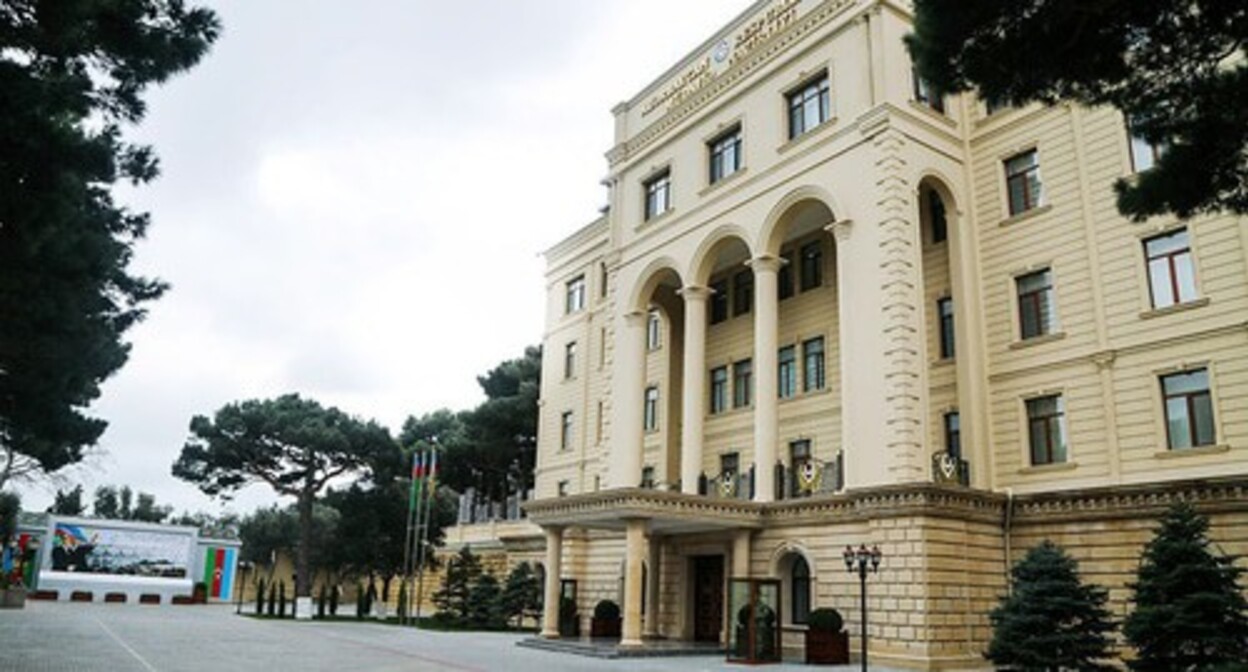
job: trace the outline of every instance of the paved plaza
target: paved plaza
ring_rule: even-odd
[[[644,671],[743,670],[747,667],[727,664],[719,657],[602,660],[516,647],[523,635],[490,633],[440,633],[368,623],[258,620],[235,615],[233,606],[160,606],[32,602],[23,610],[0,610],[0,671],[43,672],[247,672],[287,672],[365,670],[372,672],[437,670],[472,672],[562,672],[608,670]],[[809,668],[800,664],[767,665],[769,671],[858,669],[849,667]]]

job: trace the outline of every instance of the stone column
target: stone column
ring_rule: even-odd
[[[732,562],[732,578],[750,578],[749,568],[750,564],[750,544],[753,530],[742,529],[735,531],[733,539]]]
[[[541,638],[557,639],[559,635],[560,588],[563,532],[563,527],[552,526],[545,528],[546,545],[546,567]]]
[[[645,551],[647,520],[639,518],[626,519],[626,570],[625,575],[622,635],[620,647],[641,647],[642,620],[641,607],[642,590],[643,558]]]
[[[647,316],[644,312],[634,311],[617,316],[613,368],[613,410],[611,431],[612,437],[609,461],[609,488],[638,487],[641,479],[643,444],[643,420],[645,369],[645,331]]]
[[[697,494],[702,454],[704,407],[706,396],[705,382],[706,378],[705,352],[707,321],[707,300],[711,291],[707,287],[690,286],[680,290],[685,304],[685,336],[684,340],[682,428],[680,462],[681,493]]]
[[[754,501],[769,502],[774,500],[775,486],[776,443],[778,439],[778,361],[777,342],[778,320],[778,272],[784,260],[765,254],[748,262],[754,272],[755,283],[754,370],[755,391],[754,404],[754,460],[755,468]]]
[[[652,533],[649,538],[648,548],[646,594],[646,610],[644,622],[644,637],[649,639],[658,637],[660,587],[661,575],[660,565],[661,561],[662,539]]]

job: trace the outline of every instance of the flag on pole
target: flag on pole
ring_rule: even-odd
[[[437,463],[437,450],[435,449],[430,451],[431,455],[430,460],[428,479],[428,486],[430,497],[434,496],[436,493]]]
[[[420,497],[421,483],[424,475],[423,452],[417,450],[413,455],[412,479],[409,502],[409,509],[414,509]]]

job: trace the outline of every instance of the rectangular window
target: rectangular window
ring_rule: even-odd
[[[1014,216],[1039,206],[1042,192],[1040,179],[1037,153],[1034,149],[1011,157],[1004,162],[1007,184],[1010,216]]]
[[[710,399],[710,410],[711,414],[716,414],[724,412],[727,408],[728,398],[728,368],[725,366],[712,369],[711,374]]]
[[[1194,301],[1197,297],[1193,265],[1187,228],[1147,239],[1144,243],[1152,304],[1154,308],[1162,308],[1172,305]]]
[[[1212,400],[1209,388],[1207,368],[1161,376],[1168,448],[1173,450],[1212,445],[1216,443]]]
[[[794,346],[786,346],[779,349],[778,360],[778,397],[783,398],[790,398],[795,396],[797,387],[797,375]]]
[[[946,297],[937,300],[937,313],[939,317],[939,338],[940,356],[943,360],[955,357],[955,338],[953,305],[952,298]]]
[[[567,411],[562,414],[561,419],[560,450],[568,450],[572,448],[573,434],[573,412]]]
[[[581,311],[585,307],[586,293],[585,277],[582,275],[574,278],[566,283],[565,306],[565,313],[570,314]]]
[[[914,97],[915,101],[928,107],[933,110],[943,114],[945,112],[944,97],[937,89],[926,80],[919,76],[917,70],[912,70],[912,75],[914,86]]]
[[[575,375],[576,357],[577,343],[573,341],[565,345],[565,363],[564,378],[569,379]]]
[[[754,281],[753,272],[749,269],[736,273],[733,280],[733,314],[737,316],[747,314],[752,310],[752,302],[754,291]]]
[[[599,289],[601,298],[605,298],[608,294],[609,280],[609,271],[606,263],[600,263],[599,267],[600,269],[600,280]]]
[[[710,144],[709,182],[714,184],[738,171],[741,166],[741,151],[742,147],[741,128],[737,126],[714,140]]]
[[[664,170],[644,183],[645,197],[645,220],[650,220],[671,210],[671,188],[670,171]]]
[[[566,480],[562,480],[557,483],[557,497],[561,498],[569,496],[570,482]]]
[[[730,298],[728,292],[729,288],[727,279],[723,279],[711,283],[710,287],[711,291],[710,304],[710,324],[717,324],[728,319],[729,313]]]
[[[947,216],[945,206],[941,197],[935,190],[927,190],[928,211],[931,224],[930,228],[931,232],[931,240],[932,244],[938,244],[947,241]]]
[[[1067,449],[1064,402],[1060,394],[1026,400],[1026,405],[1031,465],[1036,466],[1063,463],[1067,461]]]
[[[1054,307],[1051,269],[1047,269],[1017,277],[1016,279],[1021,339],[1028,339],[1048,334],[1053,330],[1055,313]]]
[[[739,454],[734,452],[721,455],[721,477],[726,481],[735,478],[739,472]]]
[[[1134,129],[1132,124],[1128,123],[1128,135],[1132,168],[1135,173],[1139,173],[1152,169],[1165,152],[1167,148],[1164,143],[1155,144],[1150,142]]]
[[[596,417],[595,440],[595,444],[601,444],[603,436],[604,418],[604,402],[600,400],[597,403]]]
[[[803,351],[804,367],[803,391],[808,392],[815,390],[822,390],[825,386],[825,369],[824,340],[822,336],[804,341],[802,347]]]
[[[645,397],[643,419],[643,426],[645,431],[656,431],[658,427],[658,420],[659,390],[657,386],[651,386],[646,388],[645,393]]]
[[[733,408],[741,408],[748,407],[752,401],[752,360],[748,359],[733,363]]]
[[[953,458],[957,459],[961,459],[960,430],[960,416],[958,411],[946,412],[943,417],[944,425],[944,444],[946,453]]]
[[[829,79],[826,73],[788,94],[789,122],[789,139],[795,139],[830,119]]]
[[[989,98],[984,101],[985,105],[986,115],[991,116],[1002,111],[1010,108],[1010,103],[1006,100],[1002,98]]]
[[[777,280],[778,296],[781,300],[789,298],[793,296],[795,292],[793,272],[793,252],[782,253],[782,263],[777,272]]]
[[[661,328],[662,326],[660,314],[657,310],[653,310],[648,313],[647,330],[647,348],[650,350],[658,350],[661,346]]]
[[[819,287],[822,283],[823,262],[821,245],[817,240],[802,246],[800,253],[800,287],[803,292]]]
[[[643,466],[640,487],[648,489],[653,489],[655,486],[655,469],[652,465]]]

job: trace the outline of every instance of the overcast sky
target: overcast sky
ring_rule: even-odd
[[[148,239],[139,244],[133,270],[170,281],[172,289],[127,336],[134,345],[129,363],[107,383],[92,411],[111,423],[94,457],[62,474],[91,493],[98,484],[129,485],[181,510],[246,512],[275,498],[264,486],[251,486],[226,506],[169,475],[194,414],[210,414],[231,401],[296,392],[397,429],[408,415],[473,406],[483,398],[474,377],[542,339],[544,249],[593,219],[604,202],[605,153],[612,143],[611,106],[632,96],[749,5],[748,0],[471,0],[441,1],[222,0],[214,3],[225,33],[198,67],[148,94],[149,114],[131,138],[156,145],[163,171],[159,180],[119,198],[154,217]],[[25,508],[40,511],[51,503],[52,489],[45,485],[23,488]]]

